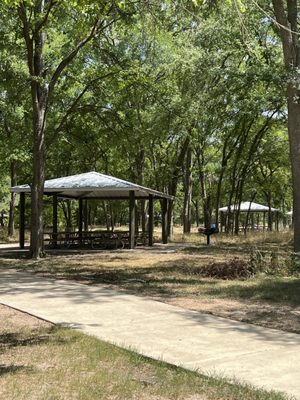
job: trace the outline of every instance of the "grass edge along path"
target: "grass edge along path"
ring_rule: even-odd
[[[236,399],[251,400],[278,400],[289,399],[285,395],[275,392],[269,392],[235,382],[231,383],[225,379],[206,376],[142,356],[134,352],[117,347],[72,329],[48,323],[25,313],[0,305],[0,315],[3,322],[0,327],[0,398],[8,400],[70,400],[117,399],[124,400],[128,399],[151,400],[232,400]]]

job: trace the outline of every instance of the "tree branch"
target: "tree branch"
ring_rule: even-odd
[[[293,46],[293,39],[291,30],[291,26],[288,20],[288,17],[285,10],[284,5],[282,0],[272,0],[275,15],[277,23],[279,24],[281,37],[283,46],[284,59],[286,67],[289,70],[293,69],[295,62],[295,52]],[[289,15],[292,15],[291,4],[289,6]]]
[[[29,23],[27,19],[26,12],[25,3],[21,2],[18,8],[18,14],[23,26],[23,37],[24,37],[27,50],[27,61],[29,69],[30,75],[33,77],[35,74],[34,68],[34,64],[33,59],[34,61],[33,50],[33,41],[30,35]]]
[[[63,71],[70,63],[76,56],[79,51],[82,47],[96,36],[97,32],[97,26],[99,22],[100,21],[96,20],[88,36],[87,36],[82,40],[78,43],[76,47],[61,61],[53,74],[49,84],[48,93],[48,98],[50,97],[53,91],[54,87]]]
[[[75,110],[77,105],[81,99],[91,86],[98,81],[114,75],[118,72],[111,72],[96,78],[90,81],[81,92],[73,102],[62,118],[57,128],[55,129],[54,134],[57,135],[64,125],[69,115]]]
[[[54,0],[50,0],[48,8],[44,16],[40,22],[35,28],[33,31],[33,36],[35,36],[47,22],[51,11],[58,3],[58,1]]]

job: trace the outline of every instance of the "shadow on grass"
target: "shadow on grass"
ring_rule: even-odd
[[[14,332],[7,332],[0,334],[0,352],[8,348],[23,346],[31,346],[49,342],[51,339],[51,335],[55,333],[57,329],[57,326],[52,326],[42,332],[39,332],[35,330],[26,334],[22,333]]]
[[[0,259],[4,259],[2,260],[5,261],[5,259],[11,260],[20,259],[25,260],[29,258],[29,252],[28,250],[12,249],[0,249]]]
[[[17,332],[5,332],[0,334],[0,353],[4,353],[8,349],[16,347],[33,346],[44,344],[51,342],[55,342],[56,345],[63,345],[67,342],[70,342],[71,338],[65,338],[60,335],[56,336],[56,333],[60,331],[61,327],[58,325],[54,325],[47,328],[45,328],[41,331],[33,329],[32,331],[27,333]],[[72,337],[72,341],[77,341],[76,336]]]
[[[300,306],[300,278],[283,279],[274,277],[275,278],[262,278],[263,280],[254,280],[251,285],[232,284],[225,287],[224,286],[220,287],[217,286],[204,288],[204,294],[215,297],[224,298],[244,299],[258,301],[265,301],[271,303],[282,303],[293,306]]]
[[[75,281],[91,285],[98,284],[112,285],[116,288],[122,289],[138,295],[172,298],[180,296],[190,298],[200,298],[204,296],[223,299],[231,299],[257,301],[294,306],[300,306],[300,278],[256,277],[248,281],[240,280],[232,280],[226,281],[201,277],[201,271],[205,265],[210,263],[209,256],[204,259],[187,259],[183,253],[181,258],[176,260],[162,261],[156,264],[143,267],[127,266],[131,256],[121,253],[108,258],[102,257],[99,261],[95,260],[90,267],[82,264],[82,259],[77,263],[72,260],[72,264],[68,264],[68,257],[63,259],[47,258],[38,262],[15,263],[14,267],[25,271],[30,271],[44,276]],[[205,254],[209,251],[213,253],[221,249],[218,247],[210,247],[202,246],[196,250]],[[0,267],[12,266],[11,261],[3,259]],[[115,260],[120,261],[120,265],[115,267],[110,264]]]
[[[108,284],[131,292],[140,295],[145,295],[167,297],[183,296],[188,297],[202,296],[259,301],[264,301],[270,303],[278,303],[294,306],[300,306],[300,278],[259,277],[249,280],[230,280],[226,281],[201,277],[201,270],[204,265],[199,265],[199,261],[193,263],[183,258],[178,260],[162,262],[148,267],[141,268],[124,266],[124,267],[108,267],[106,263],[97,263],[96,267],[85,267],[73,265],[69,267],[63,264],[41,265],[33,265],[34,272],[46,276],[82,282],[90,285],[99,284]]]
[[[15,373],[20,371],[24,372],[32,372],[33,370],[33,368],[28,366],[22,365],[12,365],[14,364],[6,365],[0,364],[0,376],[7,374],[10,374]]]

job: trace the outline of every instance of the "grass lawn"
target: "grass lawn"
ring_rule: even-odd
[[[163,400],[172,399],[181,400],[236,399],[278,400],[286,398],[278,393],[271,393],[245,386],[230,383],[224,380],[211,378],[160,362],[153,361],[130,351],[124,350],[73,330],[53,325],[7,307],[0,305],[0,398],[7,400],[91,400],[95,399],[116,400],[134,399],[141,400]]]

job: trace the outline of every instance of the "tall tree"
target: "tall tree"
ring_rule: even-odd
[[[22,27],[22,34],[25,44],[31,91],[32,113],[33,159],[33,175],[31,199],[31,257],[36,258],[43,256],[43,197],[45,174],[45,162],[46,150],[45,135],[47,127],[47,120],[54,92],[60,81],[63,77],[67,68],[77,56],[81,49],[98,36],[105,33],[112,25],[116,21],[121,18],[119,3],[113,1],[91,2],[59,2],[52,0],[36,0],[32,2],[20,2],[17,6],[17,11]],[[51,59],[55,55],[59,60],[55,66],[55,60]],[[51,47],[58,47],[54,53]]]
[[[294,229],[294,252],[300,252],[300,92],[299,88],[300,80],[300,75],[299,71],[300,65],[300,44],[299,35],[300,33],[298,27],[299,21],[298,0],[272,0],[272,3],[282,43],[283,55],[285,67],[288,79],[286,91],[288,110],[288,127],[293,185],[293,207]]]

